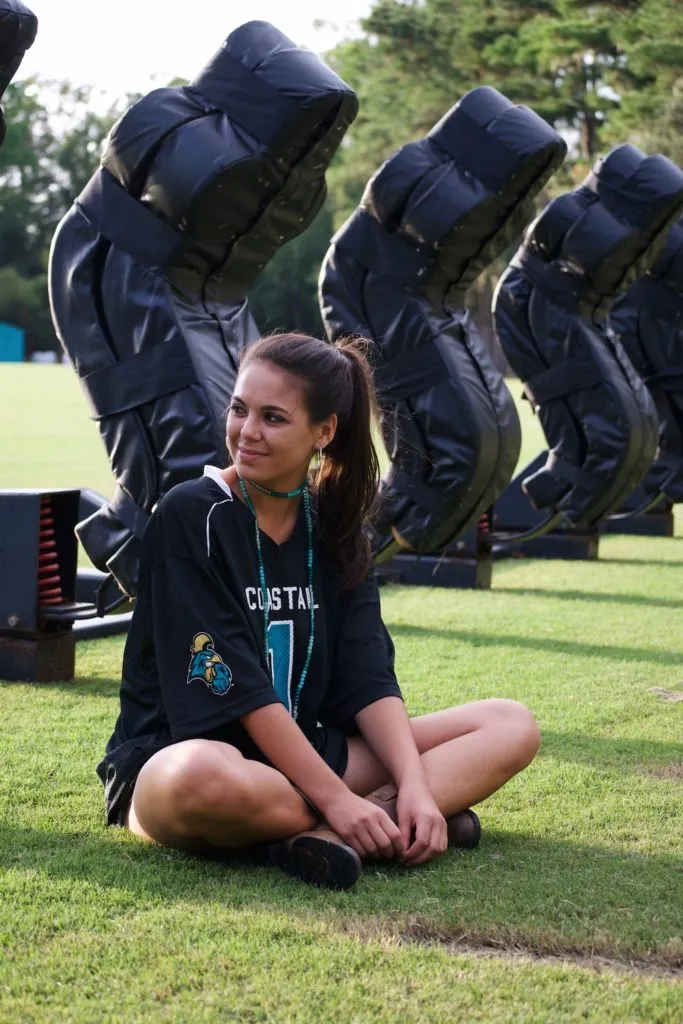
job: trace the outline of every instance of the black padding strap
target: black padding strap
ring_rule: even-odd
[[[165,395],[171,394],[197,382],[196,370],[190,356],[184,339],[179,337],[174,340],[151,347],[129,358],[98,370],[82,378],[96,420],[131,410]]]
[[[649,387],[654,386],[658,387],[663,391],[683,392],[683,366],[672,366],[663,371],[645,377],[645,382]]]
[[[659,452],[656,461],[656,465],[660,465],[671,470],[678,475],[683,469],[683,456],[664,449]]]
[[[544,469],[548,472],[552,473],[555,477],[566,482],[573,484],[577,481],[580,470],[575,464],[566,459],[560,457],[551,451],[548,455]]]
[[[596,364],[587,361],[568,360],[537,374],[525,382],[523,388],[525,397],[535,406],[540,406],[552,401],[603,383],[604,378]]]
[[[388,232],[369,212],[358,210],[343,230],[343,235],[333,240],[340,249],[349,253],[357,263],[368,270],[381,276],[389,276],[395,283],[413,286],[426,272],[431,261],[430,255],[416,243],[412,243],[395,233]]]
[[[431,342],[401,354],[375,370],[374,379],[379,398],[383,401],[395,401],[404,400],[448,379],[448,369],[435,342]]]
[[[545,470],[552,474],[555,478],[574,485],[578,485],[593,493],[605,487],[605,479],[587,471],[564,458],[557,456],[552,450],[548,456],[546,463]]]
[[[141,539],[149,518],[149,514],[133,500],[131,496],[118,484],[116,491],[109,505],[109,509],[133,535]]]
[[[574,308],[580,299],[589,300],[597,305],[601,297],[592,289],[587,281],[579,275],[566,268],[556,261],[547,262],[528,249],[522,249],[513,258],[509,266],[521,269],[534,285],[550,295],[559,304],[570,309]]]
[[[442,507],[444,499],[442,492],[430,487],[404,471],[396,470],[391,473],[391,488],[399,493],[411,498],[416,504],[432,513],[438,513]]]
[[[515,154],[490,131],[474,120],[459,106],[445,124],[437,126],[428,133],[428,137],[448,153],[458,165],[464,168],[485,185],[489,191],[497,191],[508,183],[518,169],[521,161],[519,156]]]
[[[677,320],[683,320],[683,292],[679,291],[662,280],[656,280],[648,275],[644,275],[636,281],[629,292],[628,303],[646,311],[656,317]]]
[[[160,219],[147,207],[129,194],[113,177],[109,172],[102,168],[94,176],[75,202],[96,230],[115,246],[142,263],[153,266],[164,266],[170,261],[183,243],[184,235]]]
[[[254,137],[269,147],[286,128],[287,124],[297,113],[298,105],[292,98],[286,97],[256,72],[250,69],[222,49],[204,71],[189,84],[216,108]]]

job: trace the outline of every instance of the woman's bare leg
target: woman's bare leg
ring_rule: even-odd
[[[412,719],[411,724],[434,799],[445,817],[478,803],[497,790],[532,761],[540,744],[540,734],[534,718],[526,707],[512,700],[490,699],[479,701]],[[349,737],[349,760],[343,780],[352,791],[364,796],[390,781],[385,768],[360,737]]]
[[[175,744],[157,753],[144,765],[138,777],[126,823],[132,832],[149,841],[200,852],[218,848],[232,849],[288,837],[314,827],[316,820],[302,797],[282,774],[270,767],[244,757],[234,747],[219,742],[197,739]],[[477,702],[413,719],[413,731],[437,805],[446,817],[478,802],[494,792],[532,760],[539,746],[539,731],[529,711],[517,702],[493,699]],[[343,779],[352,791],[365,796],[390,780],[382,764],[358,736],[349,738],[349,762]]]
[[[178,848],[200,852],[218,848],[238,848],[262,841],[276,841],[313,827],[315,819],[303,798],[282,774],[269,766],[244,758],[236,748],[221,742],[197,739],[174,744],[156,753],[143,767],[138,777],[125,824],[135,834],[147,840]]]

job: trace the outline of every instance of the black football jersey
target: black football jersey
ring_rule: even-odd
[[[262,532],[261,540],[269,603],[268,629],[264,635],[263,595],[259,582],[254,518],[246,505],[230,490],[219,470],[208,466],[202,478],[176,486],[164,497],[150,519],[144,537],[137,600],[124,653],[120,716],[98,771],[103,779],[132,748],[154,747],[191,738],[219,739],[236,745],[246,756],[260,756],[239,719],[260,707],[279,701],[291,711],[305,661],[310,629],[310,603],[314,600],[315,640],[309,670],[299,699],[297,723],[311,740],[319,723],[353,733],[355,714],[385,696],[401,696],[394,673],[394,647],[381,618],[378,589],[372,574],[356,588],[342,592],[339,570],[314,535],[314,594],[308,590],[308,539],[303,503],[291,538],[279,545]]]

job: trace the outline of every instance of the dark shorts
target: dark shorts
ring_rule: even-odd
[[[156,735],[129,742],[107,754],[97,767],[97,772],[104,786],[107,820],[107,824],[122,826],[131,801],[138,775],[145,763],[156,753],[173,744],[169,736]],[[333,771],[341,778],[346,770],[348,758],[348,746],[346,736],[340,730],[330,727],[318,727],[312,743],[317,752]],[[247,758],[269,763],[257,750],[243,752]]]

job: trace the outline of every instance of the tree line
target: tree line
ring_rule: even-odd
[[[322,333],[316,294],[317,273],[333,232],[354,209],[371,174],[398,146],[422,135],[471,87],[494,85],[514,102],[527,104],[564,134],[570,146],[569,159],[551,187],[565,188],[579,182],[598,156],[620,142],[631,141],[647,152],[661,152],[683,166],[683,2],[679,0],[376,0],[357,38],[340,43],[325,59],[358,92],[362,106],[328,174],[329,200],[310,229],[283,249],[261,275],[250,296],[256,321],[263,330],[278,327]],[[30,78],[10,85],[5,98],[9,129],[0,156],[0,319],[25,328],[29,350],[57,348],[47,300],[47,259],[54,228],[96,168],[103,139],[111,126],[136,96],[126,96],[102,113],[95,112],[90,87]],[[490,281],[478,285],[483,307],[488,303]]]

